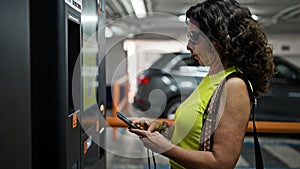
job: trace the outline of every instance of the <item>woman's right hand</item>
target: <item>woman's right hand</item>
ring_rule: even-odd
[[[162,121],[150,119],[145,118],[142,118],[138,119],[133,119],[131,120],[133,124],[143,129],[144,130],[146,130],[152,132],[156,131],[160,132],[162,129]]]

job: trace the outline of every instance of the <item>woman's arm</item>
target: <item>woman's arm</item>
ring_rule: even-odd
[[[139,133],[143,136],[141,139],[144,143],[145,146],[173,160],[187,168],[214,168],[219,169],[226,168],[234,168],[240,154],[250,112],[250,102],[246,85],[242,79],[238,78],[232,78],[227,81],[222,94],[221,102],[223,102],[220,107],[220,116],[218,124],[214,133],[214,140],[212,152],[207,151],[189,150],[173,145],[165,139],[157,132],[152,133],[145,131],[140,131],[146,133]]]
[[[183,149],[178,147],[174,147],[168,151],[163,154],[184,166],[188,168],[234,168],[235,165],[239,157],[250,114],[250,101],[246,85],[242,79],[238,78],[232,78],[227,81],[224,89],[222,93],[221,102],[219,109],[219,120],[218,124],[214,133],[214,137],[213,148],[212,152],[195,151],[191,151]]]

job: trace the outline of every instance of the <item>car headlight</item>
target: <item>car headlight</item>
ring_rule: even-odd
[[[174,85],[173,84],[169,86],[169,89],[174,92],[176,92],[178,88]]]
[[[171,83],[171,79],[166,76],[162,76],[161,78],[162,82],[163,82],[167,85],[170,85]]]

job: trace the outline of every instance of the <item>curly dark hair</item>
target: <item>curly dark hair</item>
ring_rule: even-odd
[[[268,92],[270,80],[270,77],[274,74],[273,51],[263,30],[261,23],[252,18],[250,10],[246,7],[242,7],[239,3],[234,0],[208,0],[191,7],[186,13],[186,17],[194,20],[198,22],[200,30],[206,35],[215,47],[216,51],[219,53],[222,63],[228,67],[235,66],[242,70],[242,71],[250,81],[253,87],[253,92],[254,96],[258,97],[260,93],[264,93]]]

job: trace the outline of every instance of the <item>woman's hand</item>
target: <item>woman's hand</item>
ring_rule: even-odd
[[[156,131],[160,132],[162,129],[162,121],[155,120],[144,118],[140,118],[142,119],[133,119],[131,120],[133,124],[139,127],[144,130],[152,132]]]
[[[169,150],[176,145],[171,144],[167,139],[157,131],[154,132],[150,131],[136,129],[130,128],[129,131],[138,135],[139,136],[141,141],[143,142],[144,146],[152,150],[153,151],[161,154]],[[148,130],[150,128],[149,126]]]

